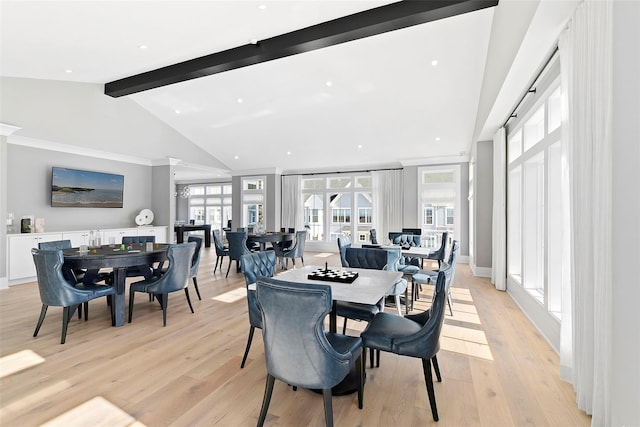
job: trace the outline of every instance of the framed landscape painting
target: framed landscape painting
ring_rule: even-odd
[[[82,207],[123,208],[124,176],[122,175],[99,172],[53,167],[51,185],[51,207]]]

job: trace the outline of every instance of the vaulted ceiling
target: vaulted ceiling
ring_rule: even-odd
[[[286,171],[360,169],[461,159],[468,155],[473,140],[489,138],[514,105],[552,45],[575,2],[501,1],[499,5],[186,81],[163,86],[113,99],[104,94],[104,84],[137,74],[260,41],[331,20],[393,3],[388,1],[16,1],[1,0],[1,72],[4,86],[37,87],[42,99],[49,84],[60,108],[73,101],[75,92],[84,91],[74,111],[95,115],[96,122],[105,116],[124,127],[137,125],[122,119],[123,113],[139,110],[168,129],[163,136],[143,128],[110,135],[118,125],[111,124],[97,133],[88,128],[72,136],[63,130],[37,129],[43,121],[25,117],[29,110],[23,107],[21,115],[15,101],[3,103],[0,121],[23,128],[16,135],[144,158],[155,164],[178,158],[178,180],[199,179],[270,170]],[[58,123],[54,126],[80,127],[70,118],[68,123]],[[132,143],[145,149],[133,151]],[[30,104],[46,102],[35,98]]]

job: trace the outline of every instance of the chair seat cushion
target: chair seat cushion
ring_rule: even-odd
[[[348,302],[342,302],[338,301],[340,302],[336,302],[336,312],[337,316],[353,319],[368,321],[374,318],[375,315],[380,311],[378,306],[376,305],[361,304]]]
[[[390,352],[393,352],[393,343],[396,338],[407,336],[417,333],[421,329],[421,325],[411,320],[392,314],[383,312],[377,314],[369,323],[367,327],[361,334],[364,347],[377,349]]]
[[[402,272],[404,274],[408,274],[413,275],[419,272],[420,270],[421,269],[417,266],[413,265],[404,265],[400,264],[402,265],[398,265],[398,271]]]
[[[357,356],[362,347],[362,339],[359,337],[355,337],[334,333],[325,333],[327,339],[332,346],[338,353],[345,354],[351,352],[353,356]]]
[[[412,274],[412,279],[413,283],[418,283],[425,284],[430,283],[433,279],[434,283],[437,276],[437,271],[435,276],[428,274],[425,270],[421,270],[420,272],[413,275]]]

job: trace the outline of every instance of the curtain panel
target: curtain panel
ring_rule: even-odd
[[[374,210],[374,216],[373,221],[374,227],[377,231],[379,242],[385,242],[388,238],[388,232],[401,230],[403,221],[403,170],[386,170],[384,171],[372,171],[372,195]]]
[[[300,230],[304,229],[304,223],[301,187],[302,177],[299,175],[282,176],[282,202],[281,223],[281,227],[290,228],[295,228],[296,230]]]
[[[492,267],[491,280],[497,289],[502,291],[506,290],[506,132],[504,127],[501,127],[494,136],[493,141],[493,185],[492,230]]]
[[[592,425],[606,426],[611,424],[610,402],[612,302],[612,131],[611,127],[612,119],[612,1],[588,1],[579,5],[567,29],[561,35],[559,41],[562,87],[567,107],[564,111],[568,116],[562,126],[569,180],[571,266],[570,311],[562,313],[561,334],[561,373],[574,387],[579,408],[592,415]],[[571,322],[565,322],[565,316],[569,316]]]

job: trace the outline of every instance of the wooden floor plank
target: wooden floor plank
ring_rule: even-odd
[[[103,300],[91,301],[88,322],[75,318],[70,322],[66,345],[59,345],[62,309],[51,307],[38,337],[31,337],[41,308],[36,282],[16,286],[0,291],[0,358],[28,349],[44,360],[0,378],[0,426],[37,426],[50,421],[67,422],[69,413],[78,425],[83,425],[82,415],[71,411],[95,401],[105,420],[131,420],[145,426],[255,426],[262,401],[266,377],[261,330],[256,330],[246,367],[239,369],[249,330],[246,298],[227,303],[213,298],[244,286],[244,277],[232,268],[226,278],[227,258],[221,272],[212,273],[216,257],[214,248],[204,248],[197,280],[203,300],[198,300],[191,283],[190,288],[195,314],[190,313],[183,293],[174,293],[169,300],[167,327],[162,327],[162,313],[158,303],[150,303],[144,294],[136,295],[133,323],[116,328],[110,326],[108,307]],[[447,313],[438,358],[444,382],[434,384],[440,422],[433,422],[420,360],[383,353],[380,368],[368,368],[363,410],[358,409],[356,395],[333,397],[334,424],[346,426],[507,426],[530,425],[588,426],[591,419],[576,408],[573,389],[559,378],[558,357],[505,292],[497,292],[486,279],[474,277],[467,264],[458,264],[453,295],[453,318]],[[322,396],[307,390],[297,390],[277,380],[265,425],[276,426],[324,426]],[[308,265],[339,265],[339,255],[307,252],[304,257]],[[425,284],[413,310],[422,311],[430,306],[433,287]],[[367,323],[348,321],[348,335],[359,335]],[[87,416],[86,422],[95,422],[95,416]]]

